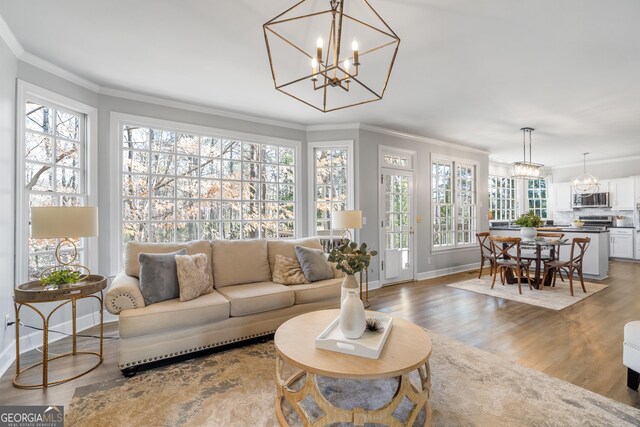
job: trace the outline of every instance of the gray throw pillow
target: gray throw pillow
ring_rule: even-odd
[[[179,287],[177,273],[176,255],[187,255],[186,248],[175,252],[160,254],[154,254],[140,253],[139,256],[140,269],[139,284],[145,305],[148,305],[167,300],[179,298]]]
[[[329,262],[328,262],[323,250],[308,248],[300,246],[295,246],[295,252],[305,277],[310,282],[312,282],[334,278],[333,271]]]

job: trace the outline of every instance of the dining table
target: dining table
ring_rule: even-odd
[[[556,256],[556,251],[562,246],[571,246],[571,242],[567,239],[562,239],[537,238],[529,240],[521,240],[520,245],[521,249],[535,251],[532,255],[525,254],[520,256],[522,260],[532,261],[536,263],[535,271],[533,277],[531,277],[531,284],[534,288],[539,289],[543,278],[541,276],[543,270],[542,265],[543,261],[555,260]],[[517,283],[517,278],[509,268],[506,272],[506,279],[507,283],[512,284]],[[549,274],[545,280],[544,286],[550,286],[553,278],[553,274]],[[548,256],[543,257],[543,251],[549,250]],[[503,249],[506,249],[506,244],[503,244]]]

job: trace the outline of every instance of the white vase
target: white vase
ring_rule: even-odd
[[[537,232],[536,228],[530,227],[522,227],[520,230],[520,235],[523,241],[524,240],[532,240],[536,237],[537,233]]]
[[[363,334],[366,328],[366,316],[364,306],[360,299],[357,291],[349,289],[341,307],[339,324],[342,332],[345,337],[351,339],[359,339]]]
[[[341,308],[343,302],[347,295],[347,290],[352,290],[359,291],[359,284],[355,276],[356,275],[345,275],[342,283],[341,294]]]

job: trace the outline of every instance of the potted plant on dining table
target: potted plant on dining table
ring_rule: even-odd
[[[537,233],[536,227],[541,227],[544,223],[540,216],[536,215],[532,209],[527,213],[522,215],[514,221],[515,224],[521,227],[520,231],[520,235],[523,240],[532,240],[536,237]]]

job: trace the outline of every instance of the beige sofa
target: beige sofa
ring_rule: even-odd
[[[341,292],[341,273],[334,269],[334,278],[309,284],[287,285],[272,283],[271,278],[277,253],[295,258],[295,245],[321,249],[319,238],[306,238],[295,240],[279,240],[199,241],[169,244],[129,242],[126,246],[124,256],[124,271],[117,275],[106,294],[105,302],[108,312],[119,315],[119,366],[125,375],[133,375],[139,366],[273,333],[286,320],[306,312],[338,306]],[[211,279],[214,285],[214,292],[186,302],[176,299],[145,306],[139,286],[139,271],[138,254],[143,253],[163,253],[176,251],[183,248],[190,254],[205,253],[211,261]]]

